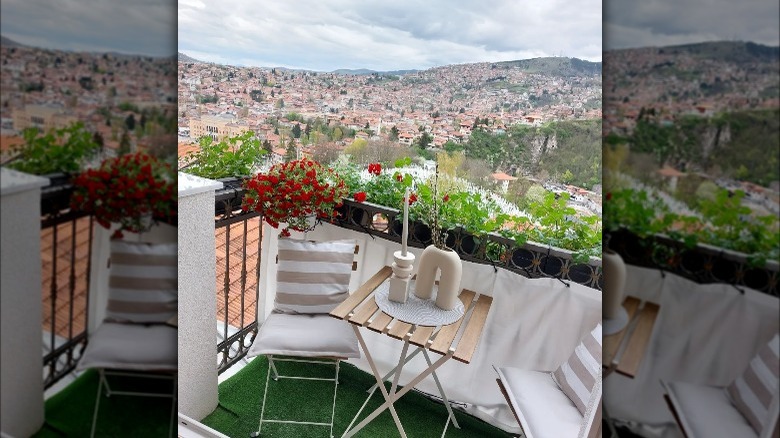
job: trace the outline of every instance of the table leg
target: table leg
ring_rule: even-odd
[[[380,414],[386,409],[390,409],[392,414],[395,412],[392,405],[395,401],[399,399],[425,378],[437,369],[453,356],[455,350],[450,350],[447,354],[438,359],[433,365],[429,367],[413,379],[399,391],[392,395],[386,397],[386,401],[379,407],[357,425],[355,429],[344,435],[343,438],[349,438]],[[375,377],[378,381],[379,375],[375,371]],[[385,386],[378,382],[383,390]],[[371,362],[373,371],[375,369],[372,362]],[[387,393],[384,390],[383,394]]]
[[[394,368],[397,370],[394,377],[390,392],[391,395],[395,393],[400,374],[402,373],[403,367],[406,362],[405,360],[407,353],[409,345],[409,336],[404,337],[404,343],[398,365]]]
[[[443,401],[449,415],[448,420],[452,419],[453,424],[456,428],[461,429],[456,419],[452,410],[448,399],[440,382],[436,373],[432,372],[433,377]],[[432,366],[432,362],[427,352],[428,351],[423,351],[424,356],[430,368]],[[445,424],[445,434],[446,432],[447,424]]]
[[[364,402],[361,407],[353,418],[346,430],[350,430],[350,429],[358,418],[373,395],[378,387],[376,383],[366,391],[370,393]],[[409,362],[418,354],[424,350],[420,347],[417,347],[411,354],[406,356],[402,366]],[[399,366],[396,366],[382,378],[383,382],[388,380],[395,373]]]
[[[420,347],[418,347],[411,353],[413,354],[408,355],[404,361],[404,365],[410,361],[419,353],[424,350]],[[382,381],[387,381],[396,371],[398,368],[397,366],[394,368],[383,377]],[[377,385],[375,383],[372,387],[367,390],[367,392],[372,393],[377,389]]]
[[[381,412],[386,409],[390,410],[393,419],[402,438],[407,438],[403,427],[393,406],[396,397],[391,397],[384,386],[383,382],[376,366],[360,332],[357,325],[350,324],[354,331],[361,347],[371,368],[380,390],[386,402],[378,409],[357,425],[354,429],[345,431],[343,438],[348,438],[353,436]],[[405,393],[406,387],[399,393]]]

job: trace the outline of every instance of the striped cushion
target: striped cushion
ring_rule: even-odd
[[[155,244],[112,240],[110,244],[111,254],[111,261],[109,285],[109,297],[107,309],[106,321],[128,323],[165,323],[177,313],[177,243]]]
[[[780,334],[776,334],[769,343],[763,346],[752,360],[742,375],[729,385],[726,389],[732,401],[740,412],[748,421],[756,432],[760,435],[769,418],[770,403],[778,391],[780,368]]]
[[[583,415],[585,414],[590,396],[596,382],[601,365],[602,355],[602,327],[600,323],[589,334],[584,337],[570,357],[552,373],[552,377],[561,389],[572,401]]]
[[[348,290],[351,276],[355,245],[355,240],[344,240],[328,242],[313,242],[290,239],[279,239],[278,246],[277,289],[275,300],[275,310],[279,312],[305,314],[328,313],[349,296]]]

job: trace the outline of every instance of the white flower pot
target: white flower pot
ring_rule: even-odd
[[[436,300],[436,305],[440,308],[446,310],[452,310],[458,302],[462,272],[462,263],[457,253],[448,249],[440,249],[431,244],[423,250],[420,258],[414,294],[421,299],[431,299],[437,272],[441,271]]]

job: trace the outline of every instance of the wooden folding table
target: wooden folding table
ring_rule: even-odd
[[[401,436],[405,438],[406,434],[395,410],[393,404],[416,385],[428,376],[432,374],[448,413],[448,417],[442,435],[443,437],[451,420],[455,427],[459,427],[443,388],[435,371],[451,358],[466,364],[470,363],[481,337],[492,302],[492,297],[463,289],[459,297],[465,308],[465,314],[454,323],[443,326],[425,326],[416,324],[412,321],[401,321],[385,313],[379,309],[374,298],[374,291],[391,276],[392,270],[389,266],[385,266],[365,283],[358,288],[351,296],[329,314],[334,317],[351,323],[377,383],[370,391],[370,395],[348,427],[343,436],[345,438],[351,437],[385,410],[389,410]],[[366,326],[369,330],[384,334],[394,339],[404,341],[398,365],[385,376],[381,376],[359,329]],[[398,380],[404,365],[421,351],[429,366],[398,391]],[[376,389],[380,390],[384,398],[385,402],[353,428],[354,423]],[[382,382],[394,375],[389,393]],[[433,363],[427,351],[432,351],[442,356]],[[416,347],[415,351],[407,355],[410,344]]]
[[[642,360],[649,345],[655,323],[660,309],[657,304],[644,301],[632,296],[627,296],[622,304],[628,313],[628,322],[622,330],[614,334],[603,336],[603,346],[602,365],[605,370],[602,377],[604,379],[615,371],[630,378],[635,378]],[[607,422],[612,437],[617,436],[615,428],[605,408],[603,409],[604,417]]]

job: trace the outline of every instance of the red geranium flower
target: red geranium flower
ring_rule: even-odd
[[[365,192],[358,192],[354,194],[353,198],[354,198],[356,202],[361,202],[361,203],[365,201],[367,196]]]
[[[113,238],[120,238],[123,230],[134,232],[147,231],[153,224],[152,220],[167,217],[171,211],[176,211],[177,194],[174,189],[176,175],[171,167],[144,152],[138,152],[104,160],[98,168],[85,170],[73,179],[74,188],[71,203],[72,209],[92,214],[100,225],[109,229],[112,223],[117,223],[121,226],[114,234]]]
[[[411,193],[409,197],[409,205],[411,205],[415,202],[417,201],[417,197],[415,193]]]
[[[377,176],[380,175],[381,171],[381,164],[379,163],[372,163],[368,165],[368,171],[369,173]]]
[[[335,173],[322,167],[318,162],[303,157],[303,159],[275,165],[267,173],[256,175],[244,183],[245,191],[243,205],[262,214],[263,219],[274,228],[278,228],[280,223],[286,223],[287,227],[282,232],[282,238],[289,233],[289,229],[300,231],[309,231],[314,226],[309,219],[310,216],[330,218],[343,197],[348,196],[348,191],[342,179]]]

